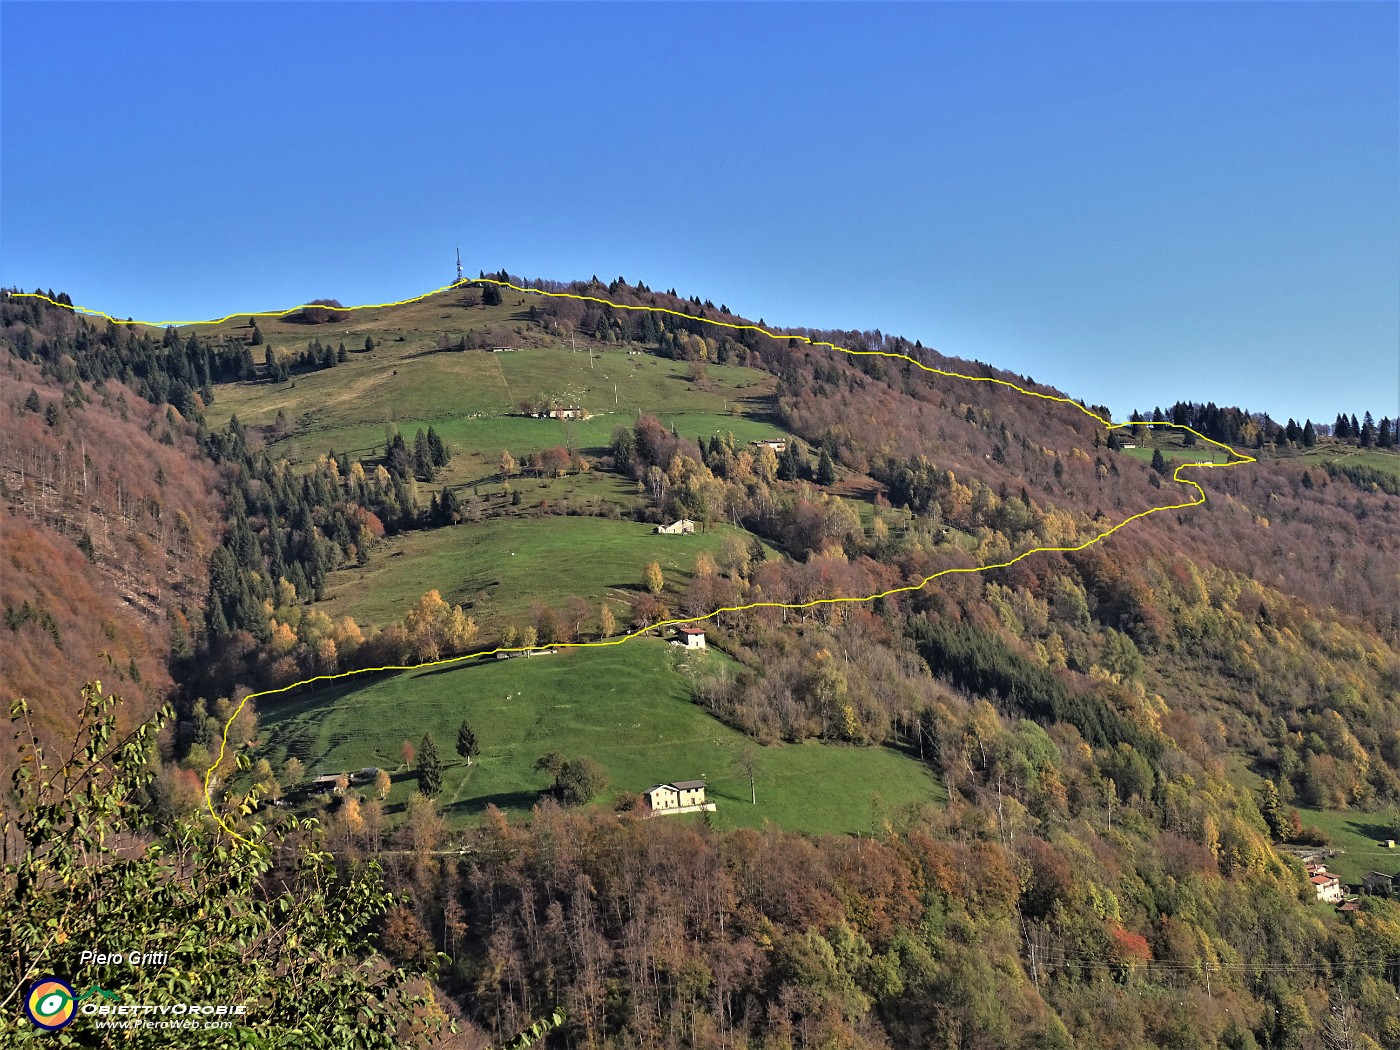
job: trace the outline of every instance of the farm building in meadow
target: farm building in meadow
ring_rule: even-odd
[[[1343,892],[1339,877],[1324,870],[1311,875],[1309,881],[1314,886],[1317,900],[1332,903],[1338,903],[1342,900]]]
[[[656,785],[644,793],[652,815],[688,812],[695,812],[705,810],[714,811],[715,805],[706,800],[706,782],[702,780],[688,780]]]
[[[751,445],[756,449],[768,448],[777,453],[783,453],[786,449],[786,439],[752,440]]]
[[[342,794],[350,779],[347,775],[343,774],[327,774],[313,778],[306,787],[309,794],[333,794],[338,795]]]
[[[580,407],[574,406],[564,406],[562,407],[553,407],[543,412],[538,413],[538,418],[546,418],[564,420],[571,420],[584,419],[588,417],[588,413]]]
[[[690,519],[680,519],[668,525],[657,525],[654,531],[658,534],[676,535],[683,534],[694,534],[696,523]]]
[[[702,628],[690,626],[683,626],[678,629],[678,641],[688,649],[706,649],[706,637],[705,632]]]

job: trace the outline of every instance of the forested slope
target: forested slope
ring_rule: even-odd
[[[1400,1045],[1400,908],[1378,896],[1343,916],[1320,904],[1289,848],[1310,836],[1287,817],[1293,805],[1375,810],[1400,801],[1400,672],[1395,605],[1400,499],[1364,475],[1322,470],[1292,459],[1303,439],[1261,413],[1178,405],[1162,413],[1258,456],[1259,464],[1187,470],[1209,493],[1205,506],[1150,515],[1077,553],[1038,553],[1005,569],[959,574],[873,602],[724,614],[706,628],[741,670],[695,682],[695,700],[761,745],[815,739],[851,748],[891,745],[926,763],[948,789],[948,802],[872,808],[868,838],[715,830],[702,823],[642,822],[631,798],[575,810],[543,797],[527,824],[490,812],[461,857],[436,854],[446,832],[431,797],[416,798],[397,829],[368,790],[320,812],[344,868],[376,856],[407,901],[383,917],[378,947],[412,967],[447,949],[438,982],[476,1046],[560,1005],[568,1012],[557,1046],[1295,1047]],[[359,624],[317,610],[326,580],[382,553],[383,534],[433,530],[467,546],[480,517],[553,513],[507,496],[522,484],[505,456],[498,477],[453,474],[454,447],[406,404],[395,425],[424,433],[293,467],[287,454],[299,414],[317,409],[291,386],[302,375],[342,366],[337,347],[355,321],[333,315],[296,337],[322,349],[283,360],[292,324],[162,333],[66,320],[5,304],[12,369],[43,367],[42,382],[122,382],[156,402],[157,432],[169,399],[186,414],[231,493],[206,563],[211,599],[190,622],[193,659],[174,668],[184,690],[175,761],[213,740],[234,690],[293,681],[326,669],[460,653],[509,630],[562,644],[750,602],[794,603],[894,589],[943,568],[988,565],[1040,546],[1078,546],[1133,514],[1195,495],[1122,445],[1166,447],[1151,427],[1111,432],[1083,412],[994,385],[929,374],[898,358],[855,356],[704,322],[739,323],[725,308],[620,282],[569,285],[574,292],[679,311],[679,317],[522,295],[506,320],[488,285],[363,321],[419,347],[384,355],[390,372],[412,351],[488,367],[490,340],[541,339],[540,354],[584,347],[688,362],[695,385],[717,364],[761,374],[772,420],[789,438],[781,456],[717,434],[689,434],[639,410],[607,442],[541,460],[531,483],[612,478],[612,502],[576,502],[573,514],[725,522],[764,542],[730,545],[680,579],[621,587],[608,611],[579,610],[542,584],[531,624],[489,623],[483,610],[427,600],[401,623]],[[875,332],[795,333],[1056,394],[1052,388]],[[225,390],[253,401],[265,389],[290,408],[281,424],[199,426],[205,406]],[[250,359],[255,339],[279,343],[266,363]],[[251,720],[231,735],[235,746],[258,738]],[[253,769],[242,783],[275,784],[274,771]]]

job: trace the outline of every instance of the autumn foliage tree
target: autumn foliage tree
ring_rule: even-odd
[[[468,647],[477,635],[478,629],[474,620],[466,614],[460,605],[449,605],[435,588],[426,593],[406,615],[404,623],[416,662],[431,662],[442,657],[459,653]]]
[[[657,562],[653,561],[647,564],[644,570],[643,581],[649,593],[655,596],[660,594],[664,587],[665,581],[661,568]]]
[[[438,961],[431,950],[401,963],[385,960],[375,951],[378,926],[399,903],[372,867],[338,872],[313,821],[249,819],[260,798],[256,793],[216,801],[242,837],[236,845],[209,820],[177,818],[166,827],[155,827],[140,802],[155,773],[151,763],[157,735],[171,711],[123,736],[117,733],[115,711],[122,701],[93,681],[82,692],[82,720],[70,749],[52,755],[34,741],[30,706],[21,699],[10,707],[20,751],[12,796],[6,802],[4,832],[16,848],[6,853],[0,879],[0,997],[14,1004],[38,975],[58,972],[76,987],[102,986],[127,1001],[171,1011],[191,1002],[244,1003],[253,1025],[207,1045],[232,1046],[255,1029],[264,1038],[309,1047],[341,1047],[350,1031],[357,1046],[389,1048],[429,1040],[444,1018],[420,983]],[[140,943],[145,951],[178,953],[179,967],[102,967],[82,958],[87,946],[101,943]],[[81,1015],[64,1034],[83,1046],[95,1032],[95,1019]],[[144,1042],[136,1046],[167,1045],[168,1033]],[[46,771],[68,769],[62,778]]]

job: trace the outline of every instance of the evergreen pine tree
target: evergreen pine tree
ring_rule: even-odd
[[[1316,431],[1310,419],[1305,421],[1302,433],[1302,442],[1304,446],[1310,448],[1316,446]]]
[[[431,798],[440,794],[442,783],[442,769],[441,760],[435,742],[430,734],[425,733],[420,744],[417,757],[417,775],[420,791]]]
[[[364,344],[364,352],[370,352],[374,350],[376,345],[372,337],[367,335]]]
[[[442,467],[448,464],[450,456],[445,444],[435,430],[430,426],[427,432],[427,436],[432,464],[437,467]]]
[[[397,478],[402,479],[410,476],[414,463],[401,434],[395,432],[390,439],[386,450],[385,465],[390,474]]]
[[[1158,474],[1165,476],[1168,470],[1168,462],[1162,454],[1161,449],[1154,449],[1151,464],[1152,469]]]
[[[816,475],[816,480],[818,484],[825,486],[833,485],[837,479],[833,461],[827,449],[823,448],[820,453]]]
[[[1374,447],[1376,437],[1376,426],[1373,418],[1370,412],[1366,412],[1364,420],[1359,431],[1359,443],[1361,447],[1366,448]]]
[[[440,519],[438,524],[447,525],[456,523],[461,518],[461,503],[455,492],[449,488],[444,488],[440,504],[439,513]]]
[[[1384,417],[1380,424],[1377,443],[1380,448],[1391,448],[1395,443],[1395,436],[1392,422],[1388,417]]]
[[[798,450],[794,439],[787,442],[783,452],[780,456],[777,475],[780,480],[794,481],[799,480],[804,472],[804,457]]]
[[[1345,440],[1351,436],[1349,423],[1345,414],[1339,413],[1336,418],[1333,429],[1333,436],[1341,440]]]
[[[415,436],[413,459],[414,465],[414,472],[420,480],[430,482],[434,480],[435,473],[432,455],[426,435],[422,430],[417,429]]]
[[[456,749],[458,754],[467,760],[469,767],[473,757],[479,753],[479,749],[476,735],[467,722],[463,720],[458,727]]]

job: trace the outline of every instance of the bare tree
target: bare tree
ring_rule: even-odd
[[[753,744],[746,744],[736,761],[736,767],[740,774],[749,780],[751,792],[751,804],[756,805],[756,775],[758,763],[757,751]]]

